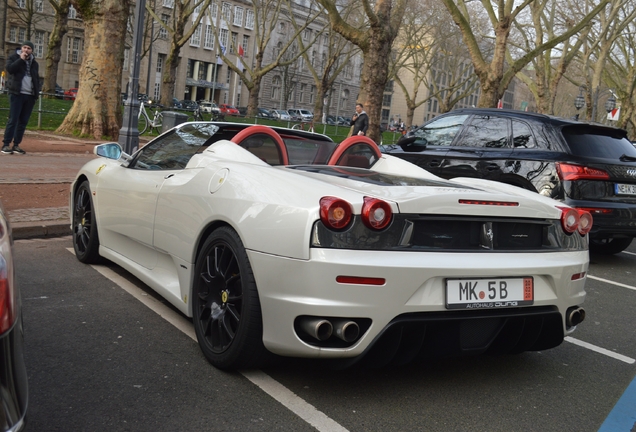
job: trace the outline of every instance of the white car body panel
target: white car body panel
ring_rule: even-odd
[[[555,305],[564,317],[566,308],[583,303],[585,297],[585,276],[572,281],[572,275],[588,272],[587,250],[534,253],[458,253],[351,250],[310,247],[313,225],[320,218],[319,200],[325,196],[336,196],[351,203],[355,215],[361,213],[364,195],[387,201],[395,214],[481,215],[489,217],[560,219],[559,202],[512,186],[475,179],[442,180],[413,164],[384,154],[371,169],[379,173],[443,182],[440,186],[383,186],[354,179],[280,167],[272,167],[233,142],[221,140],[193,156],[183,170],[138,170],[126,168],[121,161],[98,158],[87,163],[78,174],[78,179],[88,178],[93,196],[100,242],[100,254],[128,270],[155,290],[186,315],[192,316],[192,285],[197,249],[209,225],[220,223],[232,226],[244,244],[254,273],[262,307],[264,345],[272,352],[283,355],[330,358],[358,356],[364,352],[390,321],[400,314],[416,312],[446,311],[444,300],[444,279],[450,276],[467,278],[490,277],[533,277],[535,282],[534,306]],[[298,315],[370,317],[374,322],[353,346],[345,348],[320,348],[302,341],[295,333],[293,322]],[[335,282],[338,275],[386,278],[384,286],[347,285]],[[458,205],[458,199],[516,202],[518,206]]]

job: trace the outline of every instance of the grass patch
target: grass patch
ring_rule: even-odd
[[[73,104],[72,100],[40,98],[36,103],[28,124],[27,128],[33,130],[54,131],[60,126]],[[240,123],[244,123],[283,127],[292,127],[296,122],[281,121],[272,119],[226,116],[225,121]],[[335,126],[331,125],[315,124],[314,131],[328,136],[336,142],[340,142],[346,138],[350,128],[349,126]],[[8,94],[4,92],[0,94],[0,128],[4,130],[8,121],[9,109],[9,101]],[[392,132],[383,132],[383,144],[391,144],[396,142],[400,138],[400,134]],[[179,110],[174,110],[189,114],[188,122],[193,120],[191,113]],[[210,120],[211,114],[203,113],[204,120]],[[146,131],[145,136],[156,136],[157,132],[151,133]],[[81,137],[78,130],[76,136]],[[152,115],[152,111],[148,110],[149,115]]]

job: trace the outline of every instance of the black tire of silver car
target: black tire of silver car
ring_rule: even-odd
[[[72,226],[73,244],[76,256],[79,261],[88,264],[97,263],[100,261],[99,252],[99,240],[95,215],[89,182],[85,181],[80,184],[75,193],[73,204]]]
[[[221,227],[212,232],[203,245],[196,261],[193,291],[193,320],[198,342],[205,356],[212,365],[221,369],[235,369],[261,366],[267,357],[267,352],[262,343],[262,321],[260,303],[252,270],[244,247],[237,233],[229,227]]]
[[[632,238],[590,238],[590,252],[603,255],[611,255],[619,253],[629,247],[632,241]]]

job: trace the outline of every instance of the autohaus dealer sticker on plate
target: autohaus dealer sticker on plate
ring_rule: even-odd
[[[514,307],[521,306],[532,305],[534,298],[534,286],[532,277],[526,277],[522,278],[487,278],[465,279],[446,279],[446,309],[468,309]]]

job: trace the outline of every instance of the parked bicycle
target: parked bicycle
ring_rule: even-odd
[[[161,131],[163,116],[160,110],[161,105],[157,105],[155,108],[152,119],[150,117],[146,109],[146,106],[142,100],[140,106],[138,117],[138,128],[140,136],[148,130],[152,133],[152,129],[157,129],[158,135]]]

